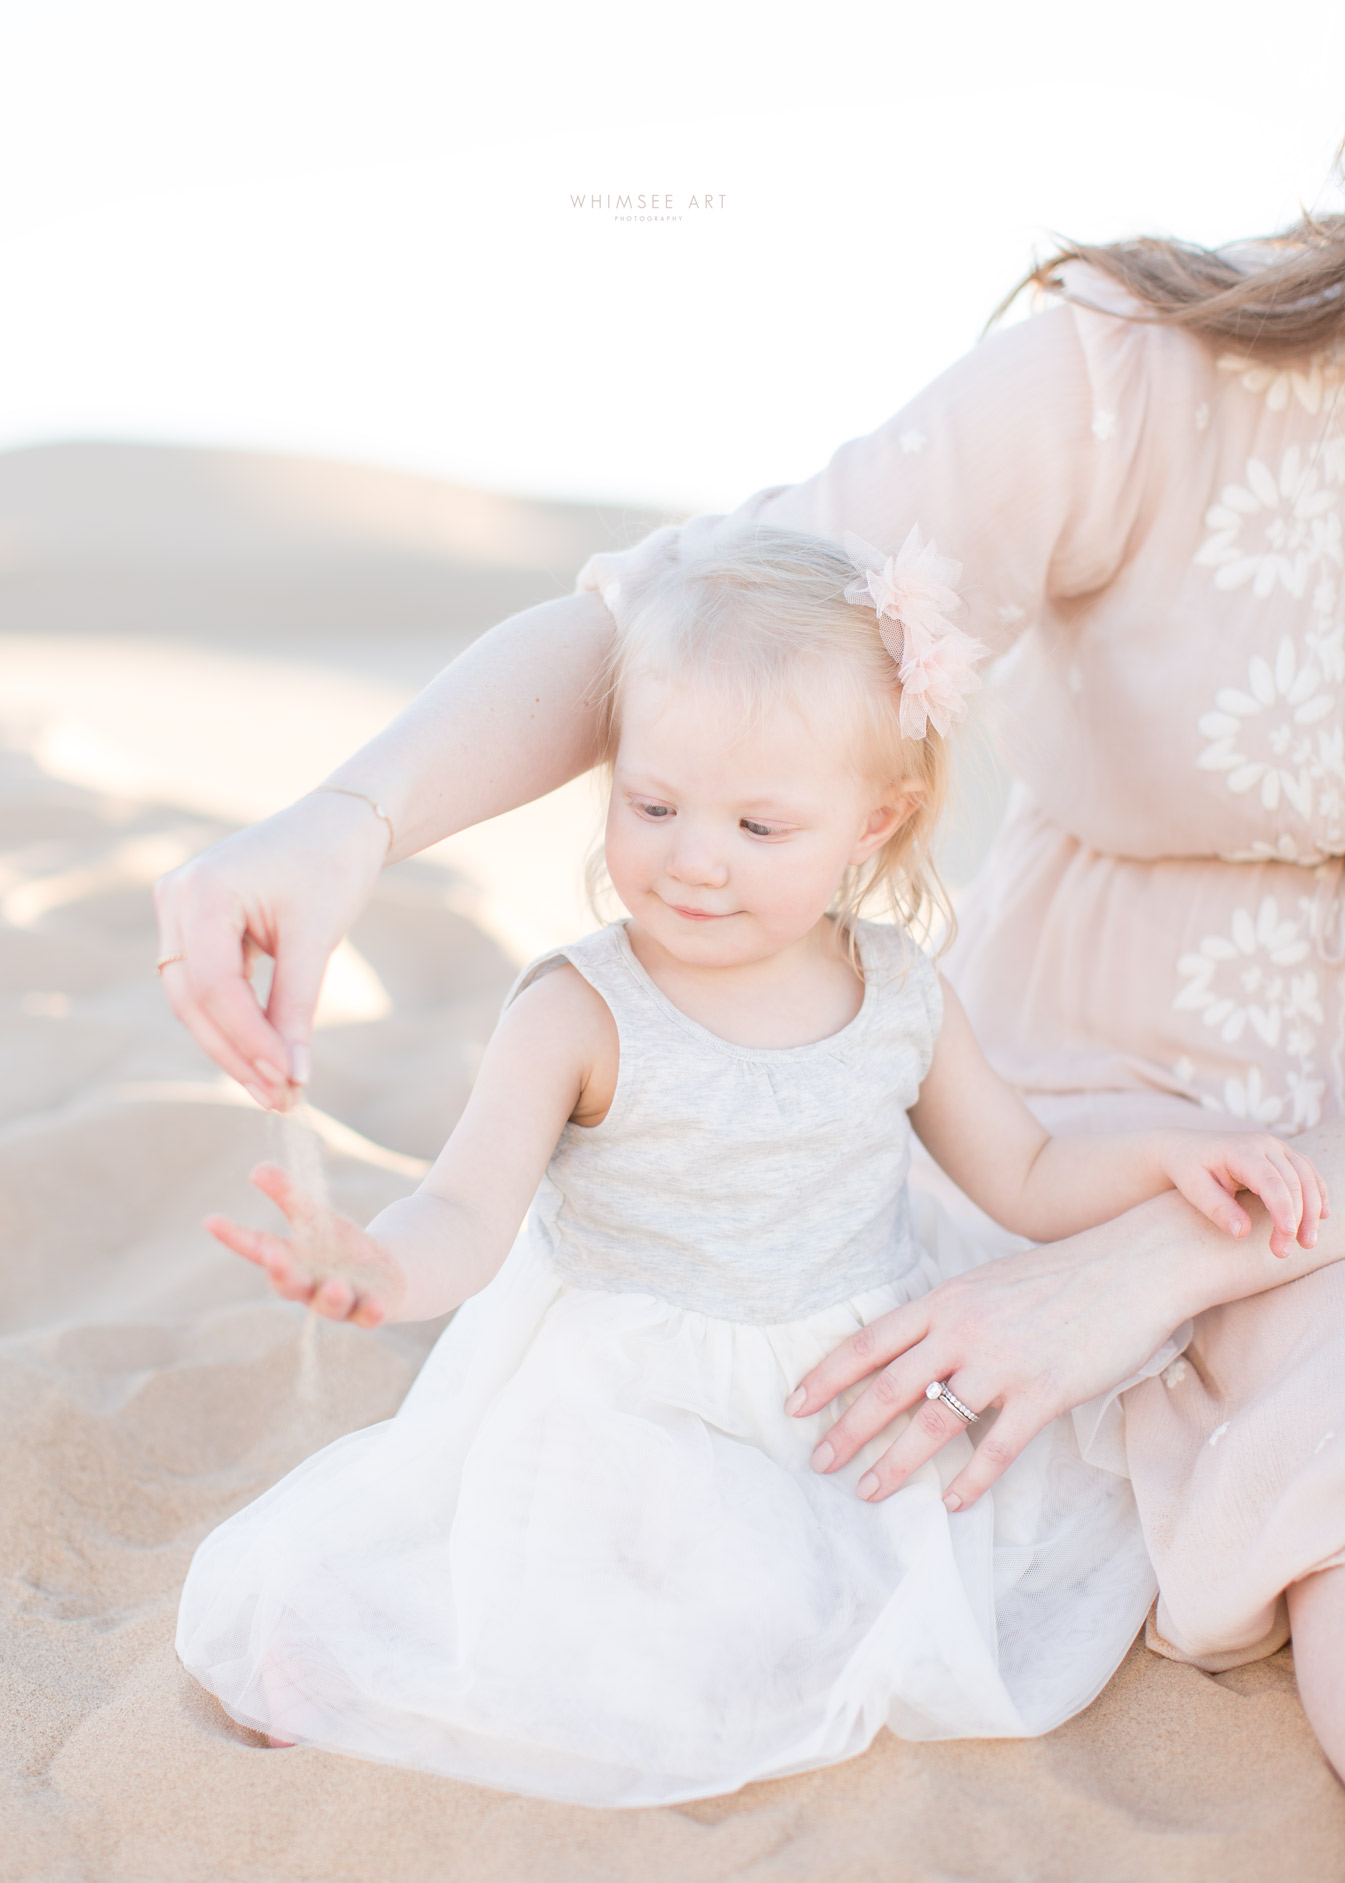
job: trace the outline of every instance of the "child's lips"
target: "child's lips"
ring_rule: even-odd
[[[717,912],[696,909],[688,906],[678,905],[668,905],[674,913],[685,919],[693,921],[709,921],[725,919],[727,915],[734,912]]]

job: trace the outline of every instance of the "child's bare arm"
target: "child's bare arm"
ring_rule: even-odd
[[[606,1005],[576,971],[566,966],[533,983],[506,1011],[489,1043],[467,1107],[448,1143],[417,1191],[379,1213],[365,1231],[335,1211],[324,1210],[272,1165],[260,1167],[253,1180],[284,1209],[295,1233],[287,1239],[211,1217],[206,1227],[230,1248],[267,1269],[275,1288],[287,1298],[305,1300],[326,1316],[372,1326],[383,1320],[423,1320],[445,1313],[485,1286],[505,1259],[566,1121],[587,1122],[605,1113],[616,1078],[618,1048],[615,1024]]]
[[[1283,1257],[1295,1241],[1309,1249],[1315,1242],[1319,1217],[1327,1211],[1326,1188],[1310,1161],[1268,1133],[1175,1129],[1053,1138],[986,1061],[957,997],[944,983],[945,1017],[931,1066],[911,1116],[913,1126],[932,1156],[980,1207],[1010,1230],[1043,1242],[1059,1240],[1109,1220],[1172,1187],[1233,1236],[1246,1235],[1251,1220],[1236,1198],[1239,1188],[1260,1195],[1272,1218],[1271,1251]]]

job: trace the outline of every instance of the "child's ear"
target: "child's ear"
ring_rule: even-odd
[[[896,834],[919,810],[925,799],[925,787],[917,780],[902,780],[885,792],[882,802],[871,812],[858,841],[848,860],[851,867],[863,863]]]

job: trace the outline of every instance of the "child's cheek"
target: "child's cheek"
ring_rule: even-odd
[[[819,897],[815,865],[806,851],[793,845],[761,847],[755,856],[749,888],[760,917],[783,931],[803,931],[816,920],[831,898],[829,893]]]
[[[605,847],[605,857],[608,873],[619,894],[626,890],[633,892],[647,888],[659,876],[663,834],[656,825],[646,824],[628,815],[609,819]]]

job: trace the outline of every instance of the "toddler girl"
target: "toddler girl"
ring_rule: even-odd
[[[897,557],[784,531],[756,530],[651,575],[638,594],[606,596],[620,622],[610,681],[606,868],[629,917],[532,965],[513,990],[460,1124],[420,1189],[360,1230],[266,1166],[255,1177],[298,1231],[293,1241],[212,1218],[219,1239],[267,1269],[279,1293],[363,1325],[458,1312],[394,1418],[332,1443],[204,1540],[186,1580],[178,1636],[180,1658],[237,1720],[269,1735],[559,1799],[602,1805],[669,1804],[853,1756],[885,1725],[908,1738],[1041,1734],[1088,1704],[1124,1656],[1155,1592],[1127,1481],[1081,1455],[1072,1419],[1056,1419],[978,1501],[957,1484],[993,1414],[958,1397],[958,1377],[928,1385],[964,1430],[888,1498],[876,1498],[870,1451],[831,1474],[812,1468],[832,1414],[790,1415],[796,1383],[849,1333],[942,1279],[912,1233],[906,1186],[912,1127],[942,1168],[991,1218],[1038,1241],[1073,1234],[1172,1186],[1235,1234],[1248,1228],[1240,1187],[1265,1199],[1277,1253],[1313,1240],[1326,1200],[1310,1163],[1267,1136],[1170,1130],[1053,1141],[982,1057],[956,999],[906,930],[929,893],[922,861],[945,794],[946,740],[981,650],[952,624],[954,570],[913,535]],[[883,895],[899,922],[863,920],[860,907]]]

